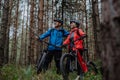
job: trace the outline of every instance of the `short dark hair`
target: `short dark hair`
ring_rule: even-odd
[[[63,26],[63,20],[59,19],[54,19],[54,21],[61,23]]]

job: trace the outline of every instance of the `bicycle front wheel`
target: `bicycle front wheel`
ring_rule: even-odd
[[[91,75],[96,75],[98,72],[97,68],[95,64],[96,63],[94,63],[91,61],[90,60],[87,64],[89,72]]]
[[[68,65],[70,58],[70,54],[68,53],[65,54],[64,53],[60,60],[60,68],[62,75],[64,79],[62,80],[68,80],[69,68],[69,63]]]
[[[64,54],[63,54],[60,60],[60,68],[63,78],[63,80],[70,80],[68,78],[70,70],[70,65],[71,55],[68,53]]]
[[[45,51],[41,56],[38,61],[37,68],[37,74],[39,74],[42,70],[43,68],[44,70],[44,64],[47,53]]]

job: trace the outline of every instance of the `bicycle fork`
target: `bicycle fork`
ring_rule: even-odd
[[[77,55],[75,55],[75,59],[71,60],[70,61],[70,71],[78,70],[77,69]]]

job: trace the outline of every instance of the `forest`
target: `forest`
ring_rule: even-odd
[[[54,20],[57,19],[61,19],[63,22],[62,28],[70,32],[71,28],[70,27],[70,20],[78,20],[80,23],[79,29],[80,27],[87,35],[87,37],[83,40],[84,42],[84,47],[87,48],[87,52],[86,50],[87,57],[86,55],[87,60],[93,61],[96,65],[98,72],[96,75],[88,74],[90,73],[85,73],[84,78],[83,80],[120,80],[120,75],[119,77],[120,71],[120,0],[0,0],[0,80],[63,80],[63,78],[61,74],[60,75],[56,74],[56,69],[54,59],[50,64],[48,70],[44,72],[44,71],[37,75],[37,71],[36,67],[37,63],[44,49],[47,49],[48,45],[44,42],[49,42],[49,37],[45,38],[43,42],[35,39],[35,34],[40,35],[44,33],[50,29],[54,28]],[[62,49],[62,54],[66,53],[69,49]],[[75,80],[74,74],[72,74],[69,80]],[[65,36],[64,41],[66,38]]]

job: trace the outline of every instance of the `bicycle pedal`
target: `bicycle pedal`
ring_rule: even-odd
[[[74,69],[74,71],[77,71],[77,69]]]

